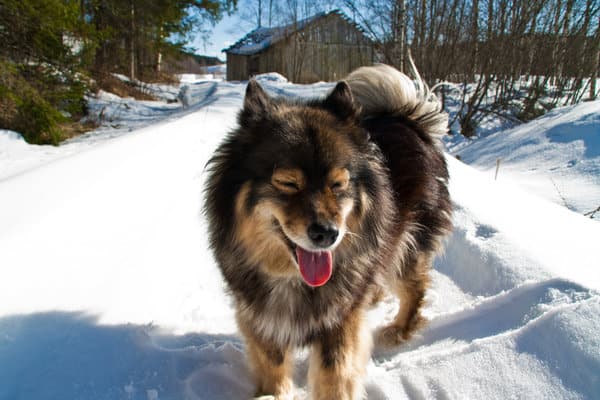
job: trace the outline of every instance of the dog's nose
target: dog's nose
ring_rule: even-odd
[[[313,223],[308,227],[307,232],[308,236],[313,243],[317,246],[322,247],[327,247],[333,244],[336,240],[338,236],[339,232],[337,228],[333,226],[327,226],[317,223]]]

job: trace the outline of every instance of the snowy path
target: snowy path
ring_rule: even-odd
[[[217,82],[208,81],[190,84],[191,90],[192,105],[187,109],[183,109],[180,103],[166,103],[162,101],[137,101],[132,98],[121,98],[115,95],[101,91],[98,95],[89,102],[89,113],[94,116],[93,120],[101,126],[99,128],[63,142],[59,147],[30,145],[12,132],[0,130],[0,180],[13,176],[60,158],[83,151],[89,147],[93,147],[107,140],[112,140],[153,124],[161,124],[176,120],[185,115],[196,112],[215,100],[214,93],[217,87]],[[172,86],[173,94],[164,97],[176,97],[177,89]]]
[[[0,400],[35,399],[247,399],[253,394],[244,356],[220,275],[207,248],[204,222],[200,214],[204,164],[225,132],[234,124],[243,91],[242,85],[221,83],[204,106],[180,118],[164,121],[125,135],[61,151],[49,162],[0,180]],[[449,157],[456,210],[454,232],[436,266],[426,314],[432,322],[419,338],[394,352],[376,351],[368,370],[368,399],[415,399],[598,398],[600,384],[600,281],[597,240],[600,236],[600,224],[529,195],[505,183],[498,183]],[[369,315],[373,328],[394,313],[394,302],[386,301]],[[299,353],[295,378],[300,394],[305,393],[306,353]],[[284,86],[286,93],[309,93],[323,88]]]

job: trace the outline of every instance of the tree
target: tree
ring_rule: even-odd
[[[353,18],[366,29],[377,42],[382,61],[402,69],[404,52],[398,49],[408,46],[422,77],[432,85],[443,80],[462,84],[464,94],[457,118],[466,136],[475,133],[476,126],[486,115],[493,114],[512,120],[528,120],[559,104],[580,102],[589,87],[589,98],[595,97],[600,57],[599,15],[600,3],[596,0],[344,0],[344,7]],[[404,9],[405,20],[398,18]]]
[[[74,125],[85,112],[84,96],[90,75],[97,79],[114,72],[126,73],[133,78],[153,77],[159,72],[162,53],[182,49],[190,37],[203,32],[206,23],[214,23],[225,12],[232,12],[237,0],[154,0],[149,2],[136,0],[2,0],[0,9],[0,126],[21,132],[29,142],[57,144],[64,137],[60,127],[68,123]]]
[[[597,81],[600,70],[600,21],[599,21],[593,41],[591,57],[592,63],[592,68],[590,76],[590,92],[589,97],[594,100],[598,97],[598,92],[596,88]]]
[[[81,115],[86,110],[83,98],[85,86],[79,77],[82,50],[76,34],[81,28],[77,1],[41,0],[4,0],[0,12],[0,57],[0,126],[21,132],[28,141],[36,143],[58,143],[61,137],[58,125],[66,120],[68,115]]]
[[[236,0],[156,0],[149,2],[142,0],[81,0],[84,9],[83,13],[91,22],[102,39],[98,44],[95,60],[95,71],[100,72],[111,72],[116,71],[125,73],[131,77],[142,77],[154,74],[160,70],[160,63],[164,53],[178,51],[195,35],[202,32],[206,23],[214,23],[226,12],[231,12],[236,5]]]
[[[403,58],[406,47],[406,8],[407,0],[344,0],[344,6],[355,21],[364,28],[375,42],[381,55],[381,61],[396,67],[402,69]]]

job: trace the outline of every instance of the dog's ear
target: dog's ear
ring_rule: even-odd
[[[260,85],[255,79],[251,79],[248,83],[246,90],[244,101],[244,110],[258,114],[264,114],[268,110],[270,103],[270,98],[264,90]]]
[[[270,110],[271,106],[271,100],[268,95],[255,79],[251,79],[247,84],[243,107],[238,116],[238,121],[241,126],[249,127],[263,120]]]
[[[344,81],[340,81],[323,102],[323,107],[342,119],[358,118],[358,108],[355,102],[349,85]]]

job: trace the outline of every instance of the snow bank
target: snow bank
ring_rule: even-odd
[[[495,182],[489,177],[449,157],[451,177],[451,196],[456,205],[455,230],[453,238],[459,242],[458,250],[451,239],[446,255],[447,260],[455,260],[453,268],[486,266],[483,271],[477,270],[465,271],[467,276],[458,279],[480,279],[493,268],[494,272],[484,287],[488,289],[504,290],[536,277],[545,278],[548,273],[569,279],[594,289],[600,290],[600,274],[597,257],[597,240],[600,236],[600,225],[593,221],[559,206],[531,195],[508,182]],[[477,249],[464,252],[466,246]],[[477,259],[463,259],[474,255]]]
[[[527,190],[553,202],[583,214],[591,211],[600,206],[600,101],[594,101],[553,110],[543,117],[509,130],[497,132],[491,135],[471,142],[463,148],[451,149],[452,153],[459,155],[463,161],[491,175],[495,174],[496,162],[501,161],[498,180],[516,182]]]
[[[254,78],[255,79],[260,82],[273,82],[286,83],[289,81],[284,76],[276,72],[269,72],[271,73],[266,73],[255,75]]]
[[[26,143],[22,135],[14,131],[4,130],[0,129],[0,181],[5,178],[29,170],[57,157],[63,156],[69,152],[50,146],[45,146],[31,145]]]
[[[219,64],[221,65],[217,65],[209,66],[208,65],[207,70],[210,74],[221,75],[225,75],[227,71],[227,65],[225,64]]]
[[[21,149],[27,147],[27,144],[21,134],[13,131],[0,129],[0,157],[4,156],[8,154],[17,149]],[[3,160],[1,165],[5,165],[8,163]]]
[[[216,89],[217,82],[201,81],[190,85],[190,108],[183,110],[181,104],[176,102],[156,101],[137,101],[132,98],[122,98],[116,95],[100,90],[97,96],[88,98],[89,115],[86,119],[99,125],[99,128],[61,143],[60,147],[30,145],[23,141],[18,133],[4,130],[0,130],[0,181],[7,178],[14,176],[61,158],[77,153],[150,125],[173,120],[194,112],[215,100],[212,95]],[[179,90],[179,86],[169,86],[163,93],[171,93],[174,100]]]

